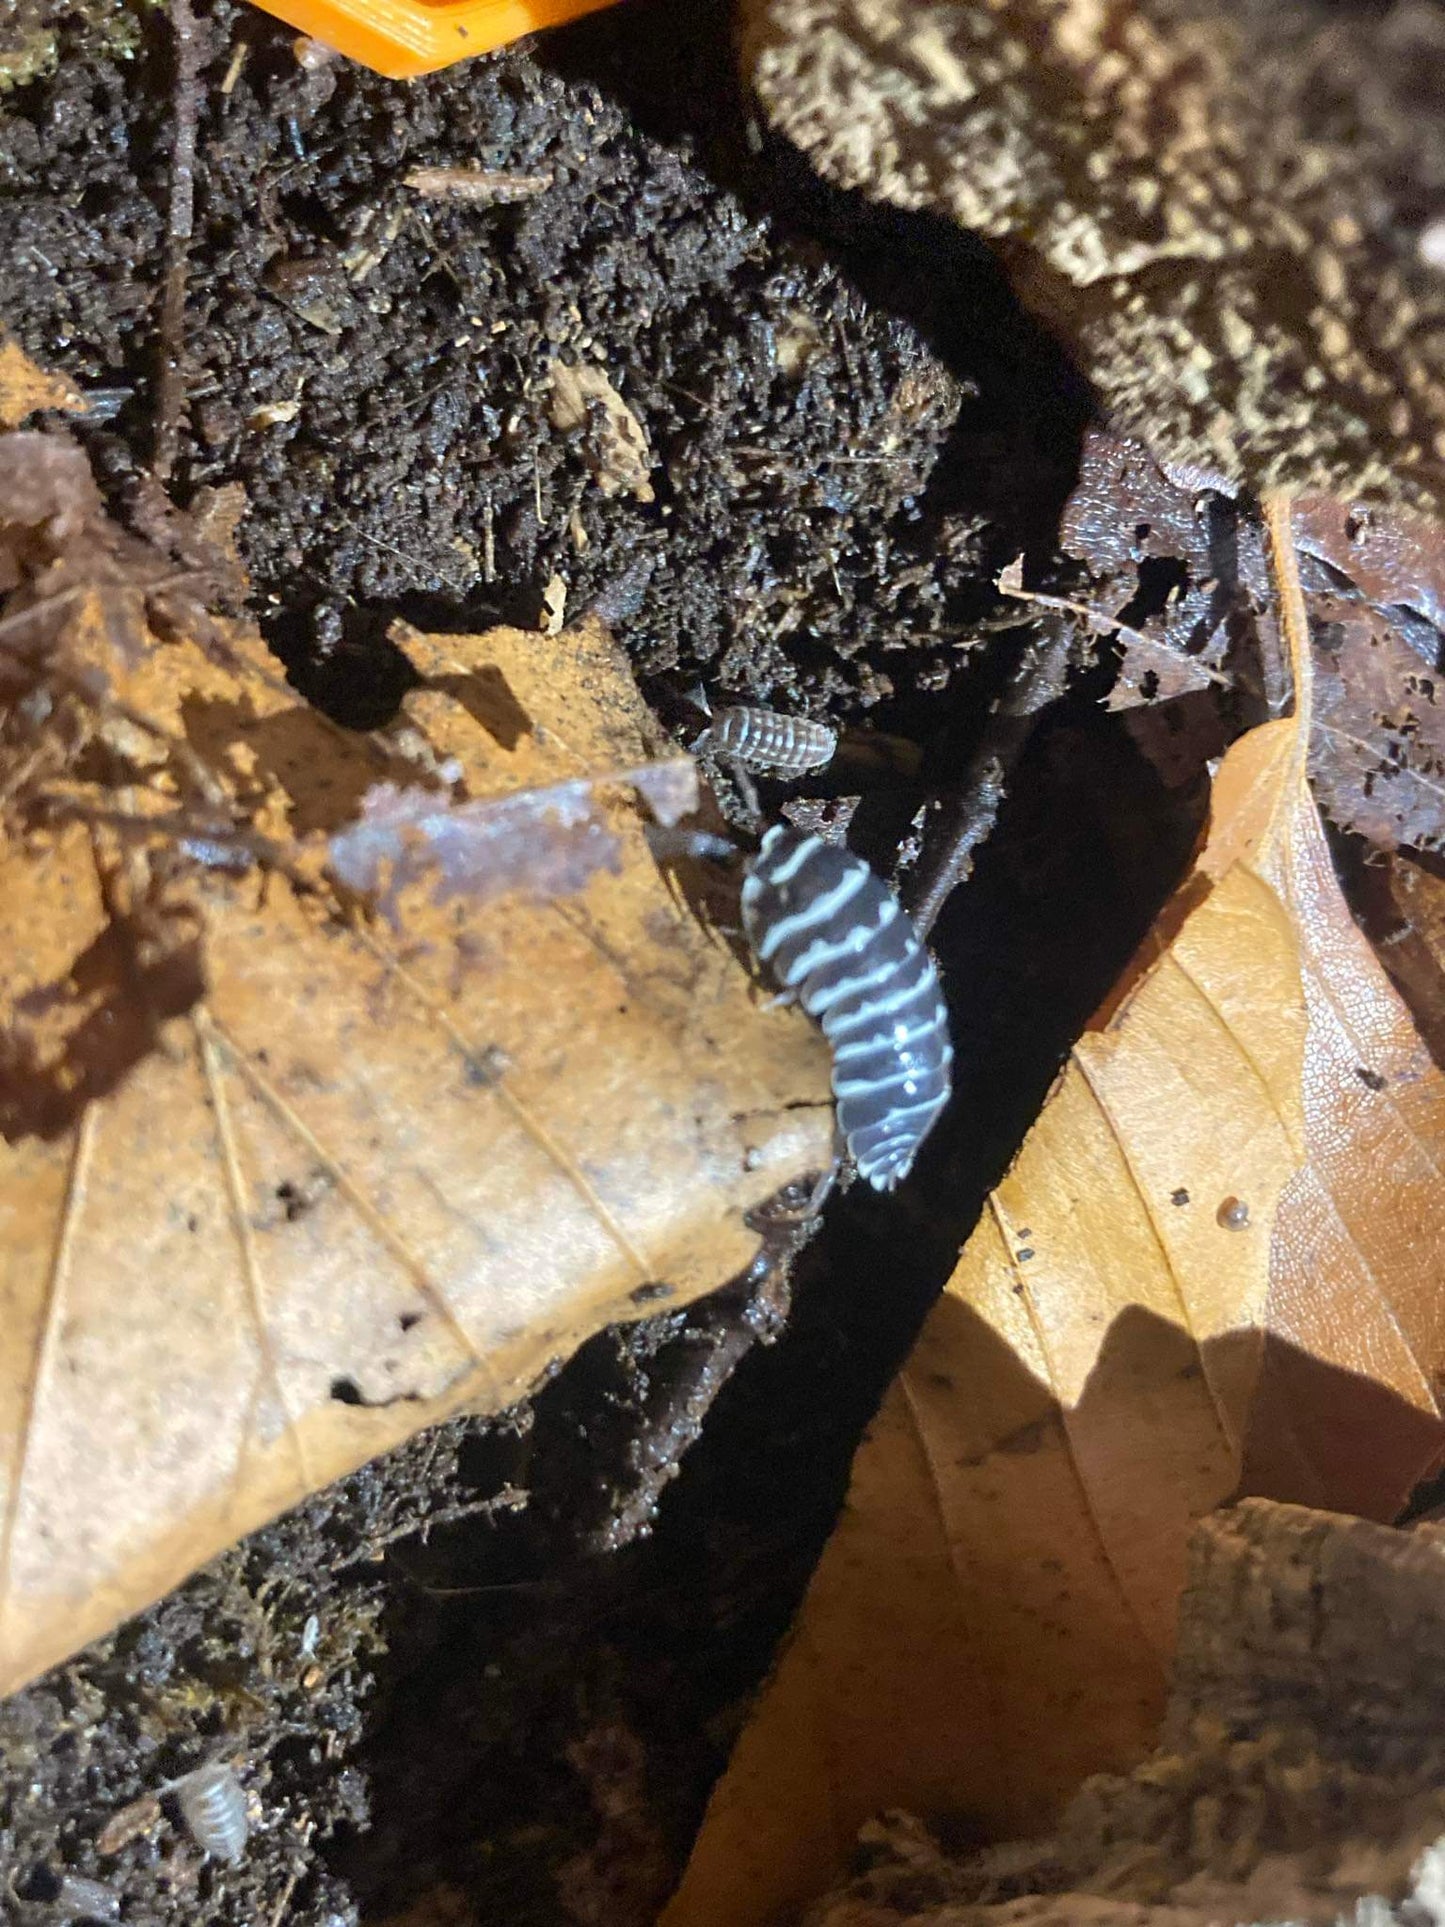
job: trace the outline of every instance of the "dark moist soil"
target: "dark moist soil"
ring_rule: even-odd
[[[1016,314],[987,255],[950,229],[827,192],[755,126],[735,87],[724,11],[707,0],[636,1],[537,44],[404,87],[341,65],[303,73],[275,23],[221,3],[211,13],[187,309],[188,405],[174,492],[240,481],[250,506],[240,536],[264,630],[304,688],[356,724],[378,720],[400,687],[384,631],[398,614],[435,628],[536,621],[551,576],[613,624],[664,719],[696,729],[690,690],[796,704],[915,743],[922,769],[841,778],[864,793],[854,841],[889,861],[931,780],[961,768],[989,700],[1032,636],[989,629],[992,574],[1022,548],[1045,557],[1075,466],[1085,405],[1060,355]],[[958,1101],[899,1198],[840,1194],[796,1269],[794,1313],[776,1343],[755,1346],[715,1403],[678,1479],[656,1499],[704,1404],[708,1372],[761,1322],[746,1284],[706,1306],[600,1336],[527,1406],[496,1422],[455,1422],[355,1476],[224,1557],[161,1605],[0,1707],[0,1854],[17,1922],[102,1917],[109,1901],[73,1880],[103,1880],[128,1922],[329,1923],[382,1919],[430,1896],[428,1920],[629,1925],[652,1919],[839,1505],[856,1441],[1068,1044],[1139,938],[1192,843],[1198,798],[1165,793],[1087,677],[1033,743],[979,872],[936,929],[959,1047]],[[81,429],[118,506],[151,455],[171,105],[167,23],[145,15],[129,60],[63,23],[57,73],[9,94],[0,123],[0,315],[33,354],[99,396],[101,420]],[[658,462],[653,503],[603,494],[546,414],[551,360],[600,362],[646,429]],[[237,1759],[256,1811],[251,1847],[238,1867],[202,1865],[170,1809],[139,1808],[119,1845],[116,1813],[216,1755]],[[424,163],[551,173],[544,195],[491,210],[419,201],[401,176]]]

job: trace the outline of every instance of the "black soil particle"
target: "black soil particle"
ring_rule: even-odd
[[[660,713],[680,723],[692,686],[873,725],[921,751],[923,775],[863,779],[858,845],[887,860],[933,781],[961,769],[989,700],[1031,632],[989,633],[995,571],[1022,550],[1048,556],[1087,410],[1056,350],[1017,316],[989,256],[950,229],[830,193],[757,129],[735,85],[725,12],[711,0],[628,4],[529,47],[403,87],[339,63],[303,72],[282,27],[219,0],[209,15],[176,496],[240,482],[249,507],[239,535],[263,628],[302,686],[353,723],[377,721],[398,694],[386,629],[398,615],[440,629],[535,621],[554,576],[570,613],[599,609],[628,648]],[[601,1336],[522,1411],[429,1434],[245,1543],[165,1602],[0,1708],[0,1848],[9,1914],[23,1924],[108,1916],[103,1881],[125,1921],[318,1926],[386,1918],[430,1896],[427,1920],[627,1926],[652,1920],[839,1505],[855,1443],[1068,1045],[1179,873],[1197,826],[1196,797],[1164,791],[1088,681],[1035,741],[976,876],[935,931],[959,1045],[959,1100],[899,1198],[839,1195],[796,1270],[793,1317],[738,1368],[657,1506],[658,1424],[686,1445],[712,1349],[767,1321],[747,1285],[712,1305]],[[7,95],[0,121],[0,316],[40,361],[68,371],[99,403],[83,434],[118,508],[151,458],[172,103],[165,16],[143,13],[129,61],[62,16],[57,71]],[[599,487],[583,446],[551,425],[552,362],[599,365],[633,412],[653,452],[652,501]],[[232,1759],[254,1803],[251,1845],[235,1868],[203,1862],[161,1794],[171,1778],[211,1758]],[[423,164],[551,176],[544,192],[493,208],[422,198],[404,177]],[[619,1529],[658,1511],[650,1539]]]

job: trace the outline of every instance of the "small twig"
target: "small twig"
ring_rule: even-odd
[[[554,176],[550,172],[528,173],[453,167],[420,167],[403,176],[403,184],[424,197],[449,199],[488,205],[515,203],[542,194],[553,185]]]
[[[1301,738],[1307,737],[1313,712],[1313,665],[1307,610],[1299,574],[1298,556],[1293,529],[1293,497],[1283,490],[1264,493],[1261,503],[1268,543],[1271,570],[1279,607],[1280,629],[1285,641],[1294,689],[1294,713],[1301,722]]]
[[[53,821],[76,822],[105,829],[143,841],[162,839],[168,844],[205,843],[228,850],[282,874],[297,887],[308,890],[315,887],[294,862],[285,847],[273,839],[231,824],[216,824],[179,812],[153,814],[96,806],[81,798],[52,788],[37,795],[34,803]]]
[[[704,1422],[721,1392],[756,1344],[772,1344],[786,1327],[790,1304],[792,1264],[821,1224],[815,1207],[803,1217],[768,1218],[766,1206],[747,1221],[762,1233],[762,1242],[746,1280],[746,1297],[727,1290],[698,1310],[685,1353],[673,1356],[660,1376],[661,1388],[630,1448],[631,1489],[620,1484],[612,1494],[607,1519],[588,1536],[593,1551],[613,1553],[649,1533],[664,1491],[680,1470],[681,1460],[702,1433]]]
[[[280,1927],[291,1901],[300,1878],[300,1869],[292,1868],[270,1917],[269,1927]]]
[[[194,196],[201,69],[205,49],[189,0],[170,0],[170,18],[175,52],[173,149],[166,240],[166,264],[159,329],[153,476],[162,485],[169,483],[179,446],[185,367],[184,322],[189,253],[194,217]]]
[[[222,96],[227,98],[233,93],[249,54],[249,43],[243,39],[237,42],[225,74],[220,84],[219,90]]]
[[[963,786],[936,798],[937,818],[908,896],[908,907],[919,936],[927,937],[950,893],[970,876],[976,852],[992,833],[1004,798],[1008,779],[1043,710],[1062,694],[1068,669],[1068,633],[1062,630],[1025,654],[1010,684],[992,713]]]

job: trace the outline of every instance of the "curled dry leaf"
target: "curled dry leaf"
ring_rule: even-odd
[[[1207,689],[1212,682],[1223,684],[1228,680],[1214,669],[1176,651],[1162,637],[1152,637],[1117,616],[1075,598],[1024,588],[1022,556],[999,573],[996,586],[1002,596],[1073,618],[1092,634],[1117,640],[1121,657],[1119,674],[1106,704],[1110,709],[1127,709],[1143,704],[1165,702],[1182,695]]]
[[[637,419],[603,371],[590,363],[571,365],[555,360],[549,367],[551,390],[550,414],[553,426],[561,433],[579,437],[584,458],[604,496],[627,492],[642,504],[654,501],[654,491],[649,478],[653,461],[646,434]]]
[[[746,1210],[831,1155],[827,1060],[803,1019],[761,1006],[740,968],[671,895],[648,850],[633,792],[594,784],[591,799],[616,858],[565,895],[440,891],[428,875],[401,893],[399,929],[361,914],[328,873],[329,838],[395,797],[516,803],[516,834],[552,863],[547,813],[520,798],[650,761],[655,745],[632,681],[603,632],[402,639],[421,680],[394,727],[369,737],[340,732],[294,699],[254,635],[228,628],[213,645],[144,624],[145,601],[100,578],[46,603],[47,563],[20,593],[31,605],[0,628],[0,887],[12,940],[0,960],[0,1254],[7,1317],[0,1345],[0,1691],[10,1689],[157,1596],[219,1548],[374,1453],[458,1408],[499,1409],[602,1324],[718,1285],[752,1258]]]
[[[1445,1064],[1445,862],[1439,857],[1418,857],[1402,850],[1369,861],[1355,876],[1353,895],[1356,908],[1383,964],[1408,1007],[1436,1062]]]
[[[995,1836],[1042,1828],[1085,1773],[1127,1766],[1150,1744],[1161,1707],[1190,1525],[1238,1488],[1388,1519],[1445,1447],[1437,1388],[1445,1371],[1445,1082],[1343,901],[1304,773],[1305,718],[1270,722],[1233,746],[1218,773],[1210,837],[1129,983],[1081,1039],[1012,1169],[998,1188],[855,1464],[849,1502],[812,1583],[791,1643],[717,1793],[667,1927],[748,1927],[806,1899],[843,1862],[859,1823],[880,1808],[964,1811]]]

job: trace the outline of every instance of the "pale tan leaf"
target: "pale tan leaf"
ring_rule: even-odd
[[[829,1161],[832,1128],[826,1052],[799,1014],[766,1008],[726,946],[701,929],[658,872],[630,777],[660,749],[625,665],[602,631],[401,639],[422,679],[393,728],[368,738],[337,730],[300,704],[244,630],[160,644],[96,591],[29,666],[31,693],[0,713],[0,889],[10,935],[0,970],[0,1691],[10,1689],[162,1593],[215,1551],[344,1471],[452,1411],[503,1407],[601,1325],[714,1287],[749,1263],[757,1245],[743,1215],[777,1187]],[[423,865],[399,886],[395,926],[332,885],[327,842],[382,784],[466,809],[580,782],[615,858],[572,890],[440,891]],[[548,813],[520,811],[517,830],[547,859]]]
[[[842,1866],[859,1823],[882,1807],[960,1812],[995,1836],[1042,1827],[1085,1772],[1122,1767],[1146,1751],[1160,1710],[1190,1525],[1238,1488],[1388,1518],[1445,1445],[1436,1388],[1445,1376],[1445,1082],[1343,901],[1304,775],[1305,715],[1264,726],[1233,747],[1219,770],[1209,840],[1126,985],[1081,1039],[1013,1168],[996,1191],[855,1465],[848,1507],[810,1587],[794,1636],[718,1791],[666,1927],[745,1927],[782,1917],[817,1891],[818,1871]]]
[[[2,337],[0,341],[0,428],[16,428],[32,414],[44,410],[78,413],[87,412],[88,402],[66,377],[40,368],[11,337]]]

